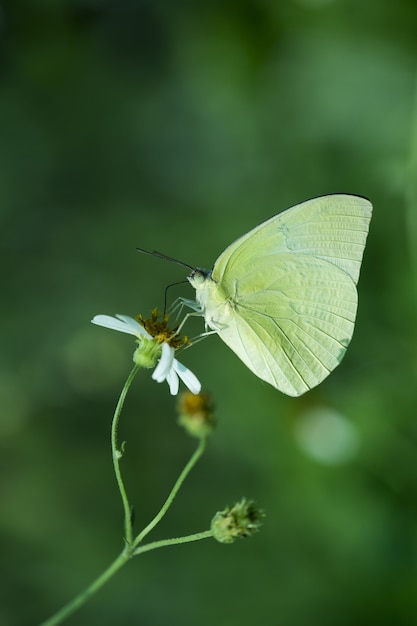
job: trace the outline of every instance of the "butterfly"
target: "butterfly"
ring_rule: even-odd
[[[357,284],[372,212],[372,204],[364,198],[345,194],[335,194],[312,199],[292,207],[265,221],[229,245],[216,261],[212,270],[195,268],[187,278],[196,291],[196,304],[208,327],[216,332],[254,374],[288,396],[299,396],[321,383],[340,363],[352,338],[357,309]]]

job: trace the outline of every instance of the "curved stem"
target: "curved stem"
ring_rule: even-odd
[[[131,557],[130,551],[124,550],[106,570],[101,574],[83,591],[51,617],[42,623],[40,626],[56,626],[73,613],[81,606],[108,581]]]
[[[128,390],[139,368],[135,365],[129,375],[121,392],[113,417],[111,431],[111,443],[113,463],[115,473],[118,486],[122,500],[124,511],[124,520],[125,539],[129,546],[132,542],[132,532],[131,509],[122,477],[119,462],[123,454],[123,450],[119,449],[117,439],[119,419]]]
[[[186,536],[156,541],[143,546],[133,551],[132,547],[127,546],[123,551],[103,573],[101,574],[84,590],[52,616],[40,624],[40,626],[56,626],[61,623],[78,609],[93,595],[132,557],[158,548],[192,542],[212,537],[212,530],[205,531]]]
[[[201,438],[198,447],[184,468],[177,480],[167,499],[156,516],[151,521],[138,535],[133,542],[133,547],[136,547],[143,539],[161,520],[171,505],[185,479],[204,452],[206,445],[206,438]]]
[[[133,556],[162,547],[191,542],[212,537],[211,530],[205,531],[182,537],[167,539],[153,542],[138,548],[136,547],[142,540],[159,522],[168,510],[185,479],[203,453],[206,445],[206,438],[201,438],[197,448],[181,473],[167,499],[157,515],[133,541],[131,514],[130,506],[120,469],[120,460],[123,455],[123,449],[118,447],[118,425],[120,416],[128,390],[139,368],[135,365],[128,377],[120,395],[113,417],[111,429],[111,445],[114,469],[123,504],[125,520],[125,548],[107,569],[101,574],[83,591],[51,617],[39,626],[56,626],[78,609],[95,593]]]

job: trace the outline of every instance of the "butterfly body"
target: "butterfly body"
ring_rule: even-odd
[[[291,208],[267,220],[233,243],[220,255],[212,271],[197,269],[190,274],[189,280],[196,290],[196,299],[208,327],[217,332],[222,339],[256,375],[288,395],[298,396],[320,383],[340,362],[352,337],[357,307],[357,294],[356,287],[372,209],[371,204],[363,198],[340,194],[313,199]]]

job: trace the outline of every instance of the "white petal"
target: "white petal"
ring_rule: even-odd
[[[178,375],[184,383],[192,393],[197,394],[201,391],[201,384],[197,377],[196,377],[194,373],[181,363],[174,358],[173,364],[173,368]]]
[[[177,395],[179,387],[179,379],[177,374],[173,367],[168,373],[168,374],[166,379],[169,385],[171,395]]]
[[[165,380],[171,370],[174,359],[174,349],[165,342],[164,342],[162,346],[162,353],[158,363],[151,377],[158,382],[161,382]]]
[[[136,334],[126,323],[115,318],[107,315],[96,315],[91,321],[95,324],[101,326],[111,329],[129,334]]]
[[[116,317],[123,321],[127,326],[131,329],[132,333],[139,337],[140,336],[145,337],[151,340],[152,337],[138,321],[128,316],[117,314]]]

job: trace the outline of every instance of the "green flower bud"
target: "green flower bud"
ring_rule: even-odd
[[[206,392],[202,392],[195,394],[188,392],[184,392],[180,395],[177,407],[179,415],[178,420],[178,424],[185,428],[189,435],[199,438],[207,437],[212,431],[216,424],[216,420],[213,414],[213,404],[210,395]]]
[[[161,356],[162,348],[161,344],[157,342],[153,339],[149,339],[144,337],[138,340],[137,343],[139,344],[137,348],[134,353],[133,358],[134,363],[140,367],[148,369],[154,367]]]
[[[243,497],[240,501],[220,512],[215,515],[211,523],[211,530],[215,539],[222,543],[232,543],[238,538],[244,538],[252,535],[259,531],[265,516],[264,512],[256,506],[253,500],[248,500]]]

